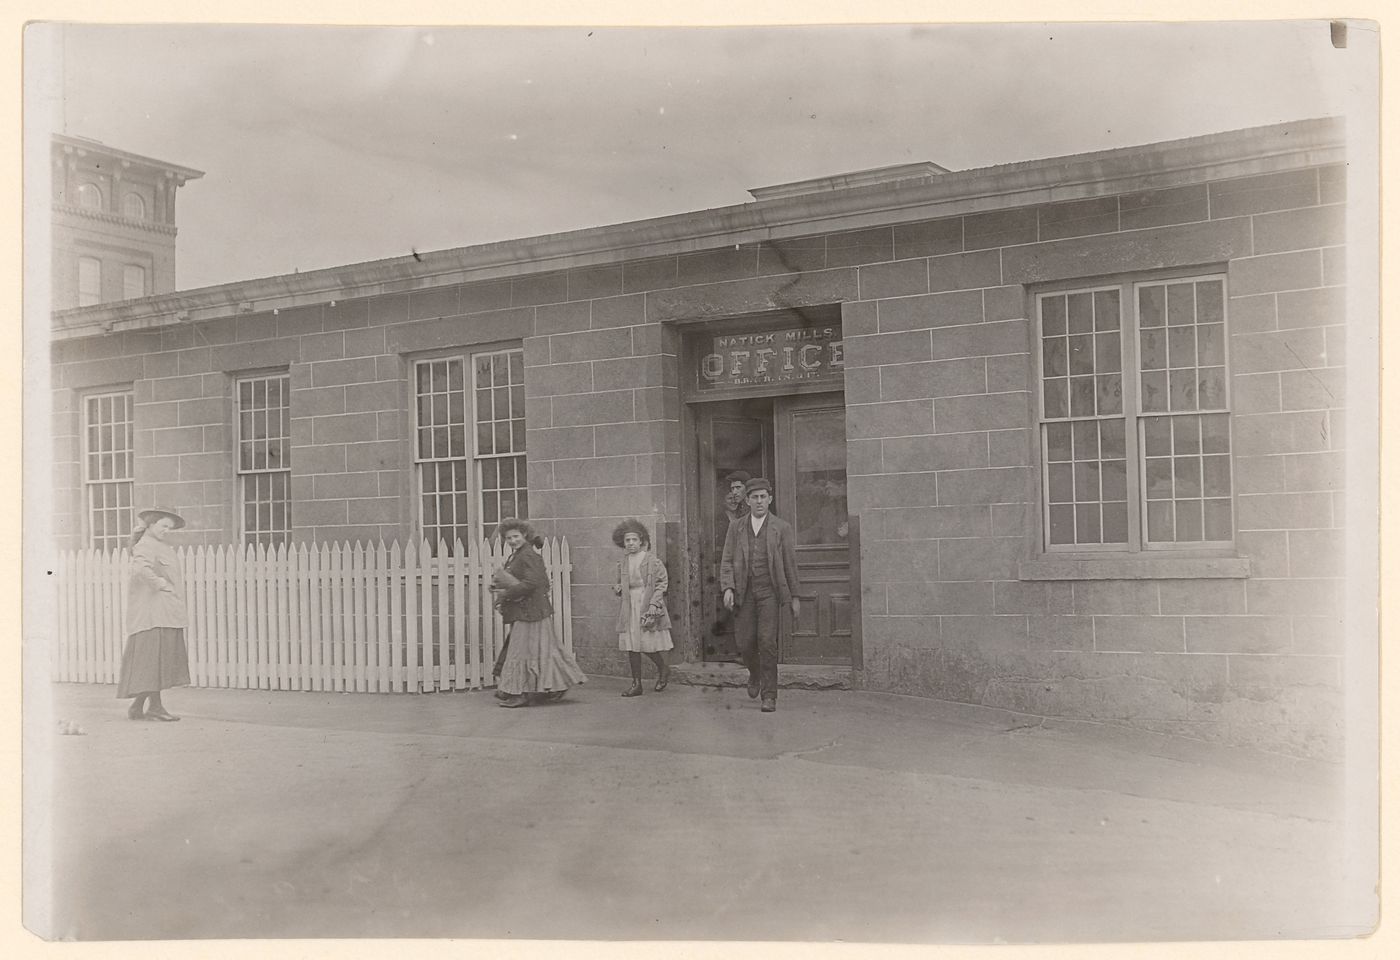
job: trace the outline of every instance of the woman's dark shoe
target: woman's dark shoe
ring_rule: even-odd
[[[663,664],[659,675],[654,686],[654,691],[659,692],[664,691],[669,683],[671,670],[668,665]]]
[[[127,712],[127,715],[130,720],[142,720],[146,718],[146,715],[143,710],[137,709],[137,704],[134,702]]]
[[[560,690],[558,691],[549,691],[543,695],[543,699],[547,702],[556,702],[562,699],[567,691],[563,690]]]
[[[500,701],[498,706],[509,708],[524,707],[528,705],[529,701],[527,697],[522,694],[520,695],[509,695]]]
[[[623,697],[636,697],[643,695],[643,689],[640,680],[634,679],[631,686],[620,695]]]
[[[171,714],[163,709],[160,710],[147,712],[145,715],[147,719],[153,719],[158,721],[171,722],[177,721],[181,719],[179,716]]]
[[[509,699],[512,695],[504,691],[497,689],[494,695],[497,700],[504,700]]]

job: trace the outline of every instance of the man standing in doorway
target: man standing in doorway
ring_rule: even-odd
[[[751,478],[749,474],[741,469],[729,474],[726,478],[728,489],[725,499],[725,512],[729,523],[747,515],[748,511],[746,500],[747,492],[747,483]]]
[[[724,606],[735,612],[735,639],[749,672],[747,691],[750,698],[762,697],[761,712],[776,711],[779,612],[782,605],[789,605],[795,620],[800,608],[794,537],[790,524],[769,513],[773,487],[765,478],[754,478],[745,485],[749,515],[730,524],[723,548],[720,572]]]

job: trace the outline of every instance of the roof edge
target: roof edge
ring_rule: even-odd
[[[57,340],[92,335],[115,328],[136,329],[195,319],[406,291],[423,287],[695,251],[710,247],[867,226],[874,220],[899,222],[1176,185],[1208,179],[1339,162],[1345,144],[1342,118],[1310,119],[1130,147],[946,173],[921,179],[845,188],[570,231],[292,273],[55,312],[52,332]]]
[[[101,141],[69,135],[53,133],[51,137],[52,142],[68,147],[95,152],[104,152],[118,159],[139,163],[162,170],[173,172],[189,180],[199,179],[206,175],[204,171],[109,146]]]

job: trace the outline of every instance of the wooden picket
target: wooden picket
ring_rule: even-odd
[[[431,546],[421,542],[363,543],[181,547],[175,552],[185,580],[186,634],[193,685],[206,687],[361,692],[424,692],[473,689],[494,685],[492,667],[506,632],[489,592],[491,572],[505,562],[509,552],[499,541]],[[113,683],[118,679],[125,638],[126,595],[131,566],[130,552],[126,549],[107,553],[91,550],[61,552],[57,565],[55,644],[52,660],[55,679],[68,682]],[[540,551],[550,576],[556,635],[572,651],[571,559],[567,540],[549,540]]]

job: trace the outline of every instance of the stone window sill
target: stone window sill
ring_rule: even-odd
[[[1240,557],[1178,557],[1133,555],[1129,556],[1106,556],[1089,559],[1075,558],[1042,557],[1019,563],[1019,579],[1025,581],[1132,580],[1153,579],[1242,579],[1250,577],[1250,559]]]

